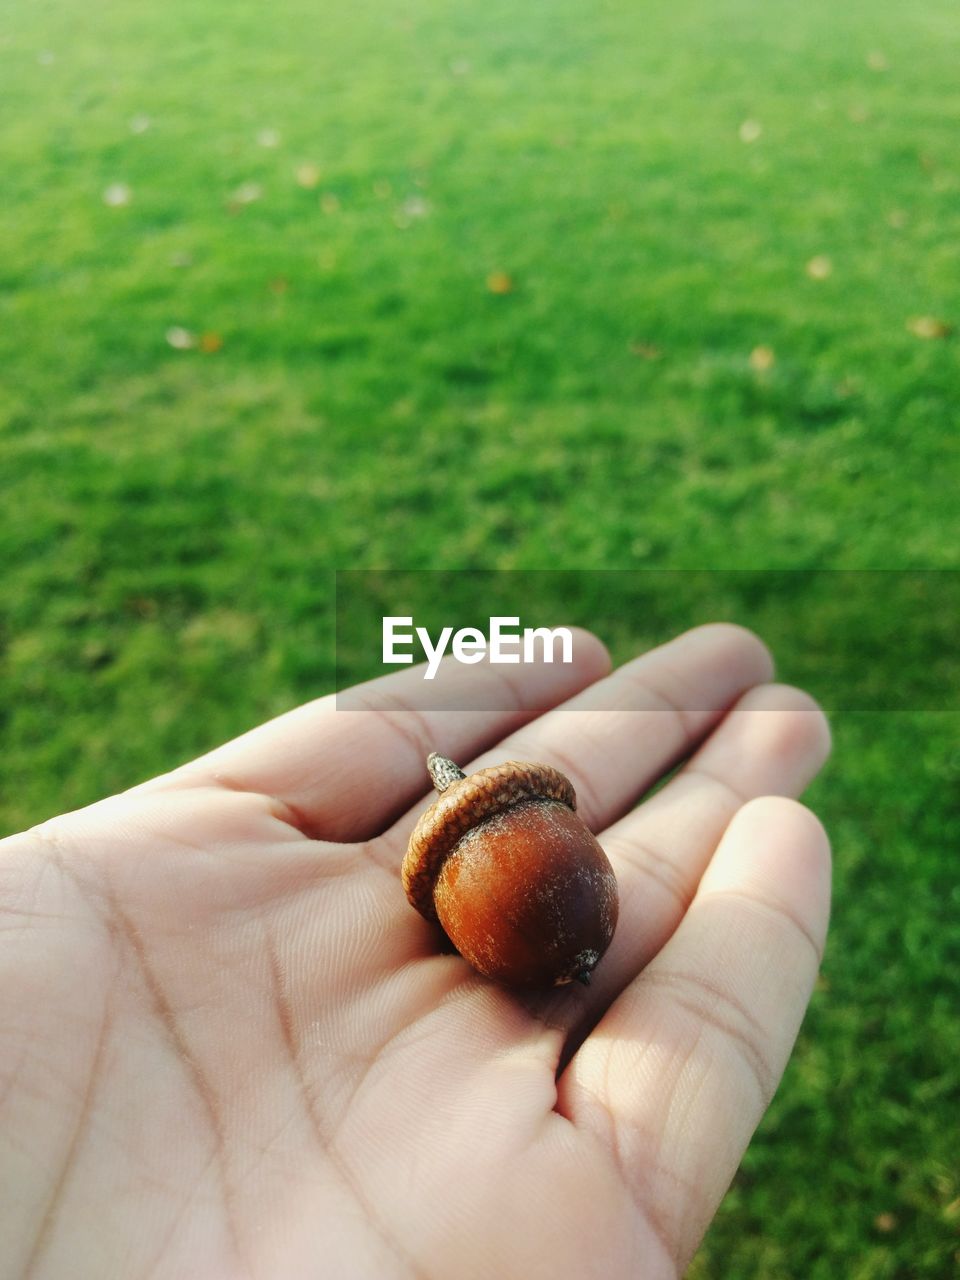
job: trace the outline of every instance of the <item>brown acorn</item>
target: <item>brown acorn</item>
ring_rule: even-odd
[[[510,986],[558,986],[576,979],[584,984],[611,941],[618,916],[618,892],[615,874],[599,843],[577,814],[575,790],[567,777],[549,765],[511,761],[467,776],[451,761],[433,752],[426,763],[439,797],[419,819],[402,864],[402,883],[410,901],[427,920],[438,921],[460,954],[479,972]]]

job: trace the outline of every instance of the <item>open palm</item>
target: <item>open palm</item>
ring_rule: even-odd
[[[415,712],[416,671],[365,686],[369,710],[342,712],[330,698],[307,705],[159,779],[0,843],[0,1276],[63,1280],[352,1280],[678,1276],[692,1255],[781,1076],[813,985],[829,912],[829,855],[820,824],[794,800],[829,750],[825,720],[805,695],[772,684],[768,653],[750,633],[722,625],[699,628],[609,674],[602,645],[579,632],[572,667],[445,669],[443,679],[512,688],[510,712]],[[469,768],[510,758],[552,762],[572,778],[586,822],[598,833],[620,881],[621,922],[591,985],[519,997],[476,975],[407,904],[398,880],[403,847],[429,788],[423,758],[437,749]],[[638,808],[635,802],[681,759],[679,771]]]

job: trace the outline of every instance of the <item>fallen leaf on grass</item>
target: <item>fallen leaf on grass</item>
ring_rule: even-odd
[[[168,345],[177,350],[186,350],[195,347],[197,343],[197,337],[192,331],[180,326],[173,326],[167,329],[165,337]]]
[[[776,358],[773,349],[765,345],[759,345],[752,350],[749,357],[749,361],[750,365],[755,371],[762,372],[769,370],[775,363]]]
[[[295,179],[298,185],[305,189],[313,189],[318,186],[321,178],[321,170],[315,163],[305,162],[298,165],[295,170]]]
[[[811,279],[818,280],[825,280],[832,274],[833,268],[831,259],[825,255],[817,255],[809,260],[806,265],[806,273]]]
[[[889,1233],[895,1229],[897,1222],[895,1215],[889,1212],[883,1212],[876,1216],[874,1220],[874,1225],[877,1230],[883,1233]]]
[[[507,273],[503,271],[496,271],[488,275],[486,282],[488,291],[494,294],[503,295],[511,293],[514,289],[514,282],[512,277]]]
[[[223,339],[222,335],[213,331],[203,333],[199,340],[199,348],[203,353],[210,354],[215,353],[221,350],[223,346]]]
[[[105,205],[112,207],[120,207],[128,205],[133,197],[130,187],[124,183],[118,182],[110,184],[104,191],[102,198]]]
[[[663,354],[661,348],[653,344],[641,341],[637,341],[632,343],[630,347],[631,353],[647,361],[653,361],[659,359]]]
[[[907,330],[920,339],[929,340],[946,338],[952,334],[954,328],[943,320],[930,316],[916,316],[909,319],[906,324]]]

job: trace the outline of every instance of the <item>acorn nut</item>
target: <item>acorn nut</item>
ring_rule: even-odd
[[[402,883],[410,901],[427,920],[438,921],[460,954],[480,973],[510,986],[558,986],[576,979],[584,984],[611,941],[618,916],[618,891],[614,872],[598,841],[577,814],[575,789],[564,775],[549,765],[511,761],[466,776],[452,761],[433,752],[426,763],[439,796],[414,828],[402,866]]]

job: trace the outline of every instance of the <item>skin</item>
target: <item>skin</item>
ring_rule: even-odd
[[[822,714],[805,694],[773,684],[770,655],[751,633],[718,624],[690,632],[608,674],[608,656],[596,639],[578,632],[573,666],[444,668],[438,678],[450,693],[486,682],[477,712],[406,710],[424,688],[415,668],[363,687],[366,710],[338,711],[332,698],[310,703],[171,773],[0,843],[0,1256],[5,1276],[81,1280],[351,1280],[596,1277],[671,1280],[688,1264],[781,1077],[816,977],[829,910],[829,845],[817,820],[794,799],[827,758],[830,737]],[[406,838],[428,799],[427,751],[440,750],[469,769],[511,758],[548,761],[572,777],[587,824],[598,833],[620,881],[620,926],[590,985],[519,997],[474,974],[460,957],[439,952],[436,933],[406,902],[398,878]],[[639,808],[650,785],[681,759],[687,763]]]

